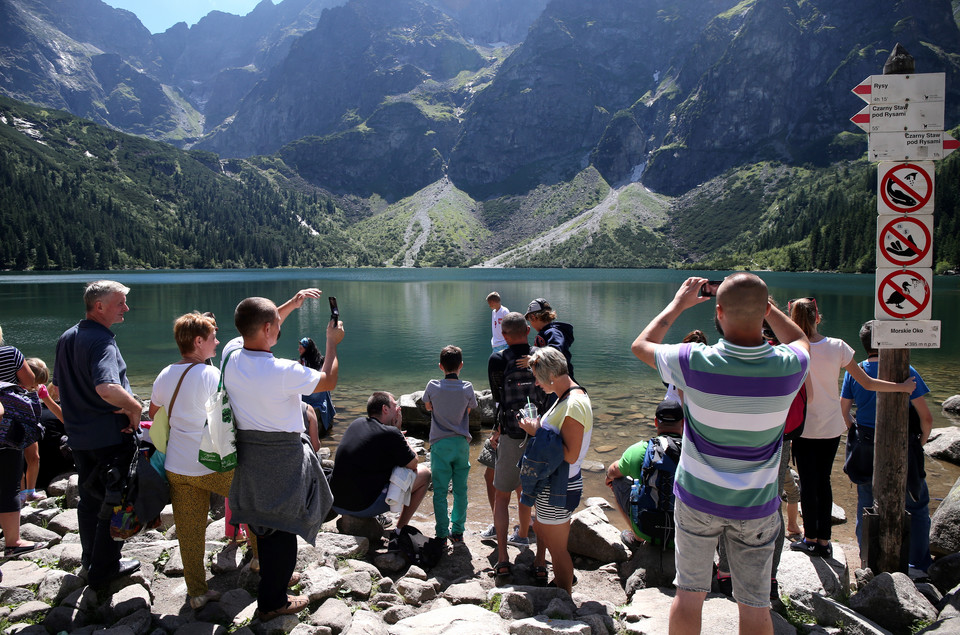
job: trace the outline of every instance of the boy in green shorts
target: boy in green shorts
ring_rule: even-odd
[[[467,479],[469,471],[469,445],[471,438],[469,427],[469,411],[478,405],[472,385],[459,379],[459,373],[463,366],[461,349],[455,346],[446,346],[441,352],[439,365],[445,374],[443,380],[430,380],[426,387],[422,398],[425,408],[431,412],[430,445],[434,511],[436,520],[436,538],[449,538],[454,543],[462,543],[467,509]],[[453,486],[452,528],[447,509],[447,491],[452,479]]]

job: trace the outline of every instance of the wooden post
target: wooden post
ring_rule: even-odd
[[[907,470],[908,410],[909,395],[904,393],[877,393],[877,402],[873,486],[874,502],[879,518],[880,555],[877,561],[880,570],[873,573],[901,571],[900,563]],[[894,382],[903,382],[909,377],[910,349],[880,349],[878,378]],[[898,43],[894,48],[884,66],[884,74],[914,74],[914,58]]]

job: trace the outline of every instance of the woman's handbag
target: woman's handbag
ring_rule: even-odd
[[[874,454],[874,430],[854,424],[847,432],[846,453],[843,470],[854,484],[864,485],[872,482]]]
[[[155,414],[150,429],[150,441],[159,452],[165,454],[169,437],[170,427],[169,420],[178,394],[181,386],[186,375],[193,367],[200,364],[195,362],[188,367],[182,374],[177,384],[174,392],[171,398],[169,406],[161,406]]]
[[[202,433],[198,458],[199,462],[206,467],[217,472],[225,472],[235,469],[237,464],[235,433],[233,415],[228,396],[223,387],[223,379],[229,358],[238,349],[234,349],[224,360],[222,372],[217,392],[212,395],[205,404],[207,417]]]

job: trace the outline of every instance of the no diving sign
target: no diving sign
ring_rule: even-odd
[[[877,233],[877,268],[917,267],[932,267],[932,237],[933,215],[910,216],[878,216]]]
[[[930,161],[919,161],[910,163],[892,162],[880,162],[878,170],[878,211],[879,215],[904,214],[932,214],[934,205],[933,201],[934,187],[934,164]]]
[[[932,270],[928,268],[904,269],[884,269],[878,268],[876,274],[876,291],[875,320],[927,320],[931,318]]]

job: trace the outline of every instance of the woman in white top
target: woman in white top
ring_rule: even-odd
[[[791,549],[822,557],[832,557],[831,534],[831,513],[833,502],[830,477],[841,434],[847,430],[840,410],[839,373],[845,369],[866,389],[882,392],[912,392],[916,386],[913,378],[899,384],[870,378],[855,362],[853,349],[842,340],[823,336],[816,330],[821,318],[814,298],[802,298],[788,303],[789,316],[804,332],[810,342],[810,364],[808,381],[812,383],[805,422],[801,438],[794,440],[792,448],[800,481],[804,539],[791,543]]]
[[[563,441],[563,460],[569,464],[566,505],[561,508],[550,504],[550,486],[546,487],[536,498],[536,519],[534,526],[538,540],[534,568],[535,578],[538,583],[546,583],[546,549],[551,552],[556,586],[571,593],[574,577],[572,560],[567,547],[572,512],[579,504],[583,488],[581,465],[588,449],[592,434],[593,420],[591,403],[586,391],[569,377],[565,358],[561,352],[548,346],[533,352],[528,361],[537,383],[546,393],[557,395],[557,401],[538,419],[524,419],[520,424],[529,435],[535,435],[540,426],[559,433]]]
[[[217,390],[221,371],[205,362],[217,354],[217,324],[213,318],[194,312],[179,317],[174,324],[174,334],[182,359],[161,370],[153,385],[149,413],[152,419],[161,407],[166,407],[170,426],[164,467],[168,479],[190,606],[195,610],[220,597],[220,592],[208,589],[204,564],[206,526],[211,492],[226,496],[229,492],[234,472],[217,473],[199,463],[198,456],[202,433],[206,420],[206,403]],[[255,538],[251,535],[250,543],[256,557]]]

